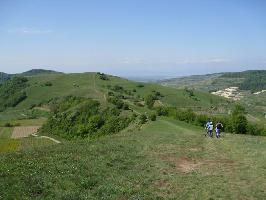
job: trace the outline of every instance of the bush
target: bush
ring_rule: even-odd
[[[4,127],[13,127],[13,126],[10,122],[6,122],[4,125]]]
[[[149,95],[145,97],[145,103],[149,109],[153,108],[155,100],[154,101],[154,96],[153,95]]]
[[[205,125],[209,118],[207,115],[199,114],[201,115],[197,115],[195,121],[195,125],[201,126],[205,126]]]
[[[123,105],[123,109],[125,110],[129,110],[129,105],[125,103]]]
[[[156,108],[156,112],[158,116],[167,116],[168,115],[168,111],[167,107],[161,106]]]
[[[44,83],[44,85],[49,87],[53,85],[51,82],[48,81]]]
[[[116,133],[128,126],[133,119],[134,118],[124,117],[120,116],[121,111],[117,108],[112,107],[108,107],[104,109],[100,107],[100,103],[94,100],[78,97],[69,96],[63,99],[57,99],[52,103],[55,105],[56,109],[52,117],[51,115],[48,120],[40,130],[40,132],[53,134],[58,135],[62,137],[67,139],[84,138],[88,138],[98,137],[102,135],[111,134]]]
[[[144,84],[140,84],[142,83],[139,84],[135,87],[142,88],[144,87]]]
[[[140,124],[145,124],[147,121],[147,116],[144,114],[142,114],[139,116]]]
[[[157,118],[156,114],[153,113],[149,115],[149,119],[152,121],[156,121],[156,116]]]
[[[186,121],[184,122],[190,123],[194,122],[196,118],[196,114],[190,109],[184,111],[182,110],[178,110],[176,113],[176,118],[181,121]]]
[[[106,74],[102,73],[100,73],[98,72],[97,74],[99,78],[99,79],[104,80],[109,80],[108,76]]]

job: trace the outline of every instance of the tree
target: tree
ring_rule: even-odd
[[[246,113],[245,108],[241,105],[238,104],[236,105],[235,106],[232,113],[233,116],[240,115],[244,115]]]
[[[148,95],[147,97],[146,95],[145,102],[145,103],[148,107],[150,110],[153,106],[155,101],[154,100],[154,96],[152,95]]]
[[[247,132],[248,122],[245,116],[245,108],[242,106],[238,104],[234,107],[231,118],[233,130],[236,134],[246,134]]]
[[[238,134],[246,134],[247,132],[248,122],[245,116],[240,114],[240,115],[233,116],[233,128],[235,133]]]
[[[147,120],[147,116],[145,114],[141,114],[139,118],[140,120],[140,124],[145,124]]]
[[[152,121],[156,121],[156,114],[153,113],[149,115],[149,119]]]

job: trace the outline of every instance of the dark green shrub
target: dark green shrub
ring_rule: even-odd
[[[201,114],[199,115],[197,115],[195,119],[195,125],[201,126],[205,126],[205,125],[209,118],[207,115]]]
[[[49,87],[53,85],[51,82],[48,81],[44,83],[44,85]]]
[[[153,108],[155,100],[154,101],[154,96],[152,95],[147,95],[145,98],[145,103],[149,109]]]
[[[139,116],[140,124],[145,124],[147,121],[147,116],[144,114],[142,114]]]
[[[232,121],[233,119],[233,124],[234,132],[237,134],[246,134],[247,132],[248,121],[247,120],[245,116],[243,115],[235,115],[237,116],[233,116]]]
[[[149,115],[149,119],[152,121],[156,121],[156,116],[157,118],[156,114],[153,113]]]
[[[101,135],[111,134],[116,133],[128,126],[133,119],[132,118],[119,116],[121,111],[117,108],[108,107],[104,109],[101,108],[99,102],[94,100],[76,97],[67,97],[62,100],[58,100],[54,102],[57,108],[53,116],[50,116],[47,122],[40,130],[40,132],[48,133],[58,135],[62,137],[67,139],[71,139],[92,137],[98,137]]]
[[[106,74],[98,72],[97,74],[99,78],[99,79],[104,80],[109,80],[109,78]]]
[[[4,127],[13,127],[13,126],[10,122],[6,122],[4,125]]]
[[[135,87],[141,88],[145,87],[143,86],[145,85],[140,83]]]
[[[167,107],[161,106],[156,108],[156,112],[158,116],[167,116],[168,115],[168,111]]]
[[[123,109],[125,110],[129,110],[129,105],[125,103],[123,105]]]

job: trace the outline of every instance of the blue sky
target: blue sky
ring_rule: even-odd
[[[266,69],[266,1],[262,0],[144,0],[47,0],[0,0],[0,71],[12,73],[24,71],[33,68],[43,68],[69,72],[98,71],[125,76],[175,76],[193,74],[200,74],[225,71],[239,71],[249,69]]]

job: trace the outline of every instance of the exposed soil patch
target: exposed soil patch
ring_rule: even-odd
[[[189,173],[189,172],[197,170],[203,163],[201,161],[194,159],[193,159],[186,157],[181,157],[167,156],[163,156],[165,157],[161,157],[161,159],[169,163],[174,167],[178,169],[180,171],[184,173]]]
[[[193,171],[197,171],[201,169],[202,168],[210,168],[214,169],[219,168],[228,169],[232,170],[235,166],[237,166],[235,162],[229,159],[210,160],[198,159],[194,159],[186,157],[181,157],[169,156],[164,155],[163,157],[161,154],[160,158],[164,161],[168,163],[173,167],[184,173],[189,173]]]
[[[155,187],[160,189],[165,188],[169,188],[170,187],[170,183],[166,180],[158,180],[154,182],[154,185]]]
[[[14,139],[19,138],[28,137],[28,136],[37,132],[40,127],[41,126],[24,126],[20,127],[15,127],[12,134],[11,138],[16,138]]]
[[[193,152],[199,152],[204,150],[204,148],[202,147],[198,147],[200,148],[194,147],[196,148],[190,148],[189,150]]]

